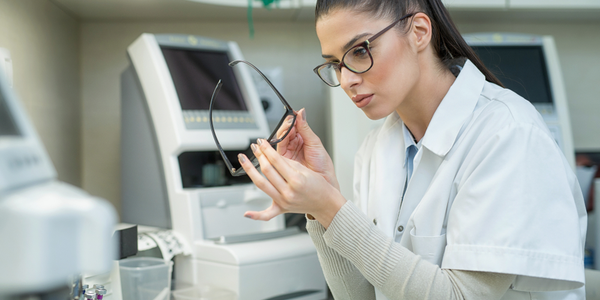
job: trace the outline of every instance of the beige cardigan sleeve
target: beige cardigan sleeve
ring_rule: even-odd
[[[375,288],[379,289],[388,299],[500,299],[508,289],[516,275],[443,269],[438,266],[426,261],[384,235],[378,228],[368,221],[365,215],[351,202],[347,202],[337,214],[327,230],[316,220],[307,220],[307,229],[315,245],[326,280],[335,299],[342,300],[364,300],[375,299]]]

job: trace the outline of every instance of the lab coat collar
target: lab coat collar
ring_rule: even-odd
[[[436,110],[425,134],[422,140],[422,145],[438,156],[445,156],[452,147],[463,125],[474,110],[484,86],[485,82],[485,77],[471,61],[467,60],[464,65],[461,72]]]

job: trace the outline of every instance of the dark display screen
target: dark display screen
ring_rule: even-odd
[[[540,46],[474,46],[472,47],[488,69],[508,88],[533,103],[553,103],[548,74],[542,47]]]
[[[2,91],[0,91],[0,136],[19,136],[20,133],[15,123],[10,111],[8,107]]]
[[[232,68],[228,64],[230,61],[226,52],[181,49],[162,47],[161,49],[169,69],[183,110],[208,110],[212,94],[219,79],[223,82],[222,87],[215,101],[213,109],[220,110],[248,111],[244,101]]]

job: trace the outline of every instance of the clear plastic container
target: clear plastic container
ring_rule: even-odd
[[[170,261],[167,263],[163,260],[158,258],[144,257],[138,257],[136,258],[130,258],[119,261],[119,265],[121,281],[122,299],[127,300],[169,300],[170,296],[172,266],[174,262]]]
[[[172,293],[172,300],[237,300],[237,295],[232,291],[225,289],[209,286],[196,286],[190,288],[178,290],[174,290]]]

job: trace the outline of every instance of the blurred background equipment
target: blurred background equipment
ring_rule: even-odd
[[[35,296],[41,299],[67,299],[74,296],[72,282],[79,282],[79,278],[83,272],[101,273],[110,271],[115,254],[114,244],[111,238],[113,227],[116,222],[116,212],[108,202],[91,196],[80,189],[57,180],[54,167],[6,76],[12,72],[5,62],[10,62],[10,56],[6,50],[0,49],[0,100],[0,241],[0,299],[30,299]]]

